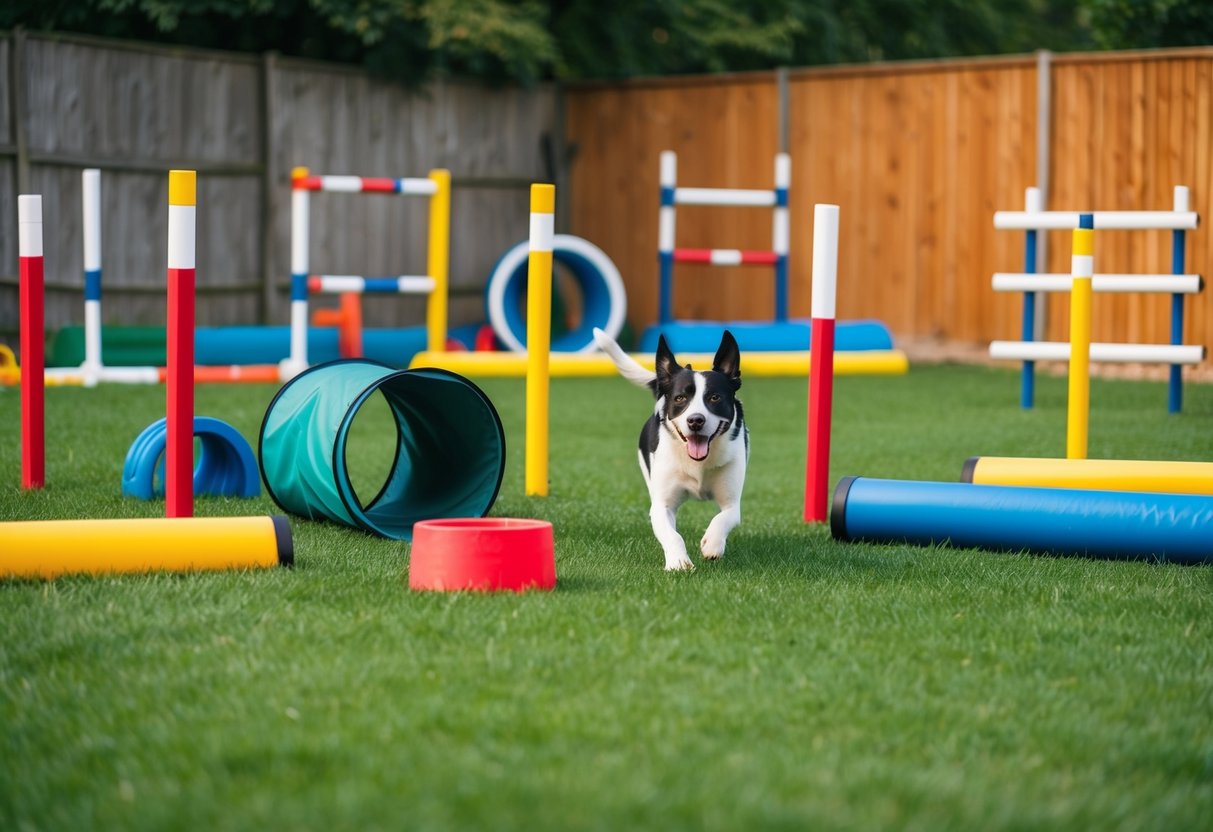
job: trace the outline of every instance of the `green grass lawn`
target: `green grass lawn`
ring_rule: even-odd
[[[297,558],[294,570],[62,579],[0,584],[0,829],[702,829],[1208,829],[1213,813],[1213,568],[834,542],[826,529],[802,524],[805,380],[750,379],[743,389],[754,446],[742,517],[723,561],[668,575],[651,531],[633,443],[652,400],[620,379],[554,381],[550,498],[523,497],[523,383],[507,379],[481,383],[501,413],[509,446],[508,468],[494,515],[545,518],[555,523],[558,588],[519,595],[412,593],[407,588],[408,546],[330,525],[292,519]],[[1064,455],[1065,379],[1041,377],[1036,410],[1021,411],[1015,371],[922,365],[906,376],[837,379],[832,481],[846,474],[955,481],[969,455]],[[158,516],[164,506],[120,497],[121,461],[136,434],[165,411],[162,387],[48,390],[48,488],[39,494],[19,491],[18,392],[0,389],[0,519]],[[1161,383],[1096,380],[1092,388],[1091,457],[1213,460],[1213,385],[1189,385],[1183,415],[1168,415]],[[201,386],[196,412],[226,419],[253,442],[273,388]],[[371,489],[387,441],[368,412],[354,465]],[[277,510],[265,497],[254,501],[198,500],[199,515],[266,514]],[[691,504],[679,518],[692,550],[712,514],[708,504]]]

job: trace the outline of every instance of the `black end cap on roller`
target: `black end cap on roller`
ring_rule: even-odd
[[[977,456],[973,456],[966,459],[962,467],[960,478],[960,482],[967,483],[972,483],[977,465],[981,457]]]
[[[833,538],[837,540],[849,540],[846,528],[845,516],[846,512],[846,502],[852,483],[858,478],[854,476],[848,476],[840,479],[833,493],[830,515],[830,527]]]
[[[276,541],[278,561],[281,566],[290,567],[294,565],[294,552],[292,535],[288,519],[283,515],[272,515],[271,519],[274,529]]]

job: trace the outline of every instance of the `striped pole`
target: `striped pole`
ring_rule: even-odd
[[[21,353],[22,489],[41,489],[45,486],[44,376],[44,282],[42,200],[41,195],[19,195],[18,200],[20,348]]]
[[[193,513],[193,396],[195,292],[196,171],[170,170],[169,175],[167,342],[167,399],[166,403],[167,431],[165,480],[167,518],[190,517]]]
[[[782,323],[788,320],[788,264],[789,242],[788,195],[791,179],[791,159],[788,153],[778,153],[775,158],[775,204],[773,222],[773,242],[772,247],[775,258],[775,321]]]
[[[675,238],[675,195],[677,171],[677,159],[674,151],[663,151],[660,157],[659,257],[659,288],[658,323],[662,324],[669,323],[672,319],[672,290]]]
[[[97,380],[102,370],[101,331],[102,324],[101,313],[101,228],[100,169],[87,169],[82,172],[83,263],[85,290],[85,354],[83,370],[86,380]]]
[[[292,188],[291,211],[291,274],[290,341],[289,356],[283,363],[281,374],[284,381],[308,368],[307,344],[308,332],[308,283],[310,228],[310,191],[304,185],[310,176],[307,167],[296,167],[291,172]]]
[[[1034,292],[1024,291],[1021,336],[1022,341],[1027,342],[1035,340],[1035,326],[1036,296]],[[1021,408],[1032,409],[1034,404],[1035,361],[1024,360],[1021,371]],[[1025,256],[1024,271],[1028,274],[1035,274],[1037,270],[1038,231],[1032,228],[1025,231]],[[1035,213],[1043,210],[1040,188],[1030,187],[1025,191],[1025,210],[1029,213]]]
[[[427,262],[427,275],[434,281],[427,303],[427,347],[430,352],[444,352],[446,348],[448,317],[449,243],[450,233],[450,172],[443,169],[437,169],[430,172],[428,179],[434,183],[435,191],[430,198],[429,231]]]
[[[526,447],[525,456],[525,495],[530,496],[548,496],[549,370],[555,191],[554,185],[532,184],[531,191],[527,299]]]
[[[1093,263],[1093,215],[1082,213],[1079,217],[1079,227],[1072,231],[1072,283],[1071,294],[1069,375],[1068,383],[1067,459],[1087,459],[1090,382],[1089,378]]]
[[[1171,301],[1171,345],[1179,345],[1183,343],[1184,308],[1184,298],[1182,293],[1173,293]],[[1178,365],[1170,365],[1169,373],[1168,409],[1170,413],[1179,413],[1182,408],[1182,367]],[[1175,228],[1172,232],[1172,274],[1183,275],[1186,256],[1186,239],[1185,230]],[[1175,186],[1173,197],[1173,210],[1178,213],[1189,211],[1189,192],[1186,186]]]
[[[804,514],[804,522],[825,522],[827,518],[828,480],[829,471],[836,294],[839,206],[818,203],[814,212],[810,353],[806,476]]]

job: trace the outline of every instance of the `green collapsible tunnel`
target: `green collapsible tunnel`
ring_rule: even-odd
[[[389,538],[411,540],[413,524],[421,520],[485,516],[496,499],[505,469],[505,437],[499,417],[488,397],[470,381],[454,373],[436,369],[399,370],[377,362],[358,359],[336,361],[316,366],[295,377],[278,392],[267,410],[259,435],[259,454],[262,477],[269,494],[283,510],[308,519],[326,519]],[[345,461],[350,430],[361,407],[378,393],[391,410],[397,432],[395,456],[381,491],[364,505],[356,493]]]

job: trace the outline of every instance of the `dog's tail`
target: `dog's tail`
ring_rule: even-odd
[[[656,379],[655,372],[648,370],[623,351],[617,343],[600,328],[594,327],[593,332],[595,342],[610,358],[624,378],[639,386],[655,391]]]

